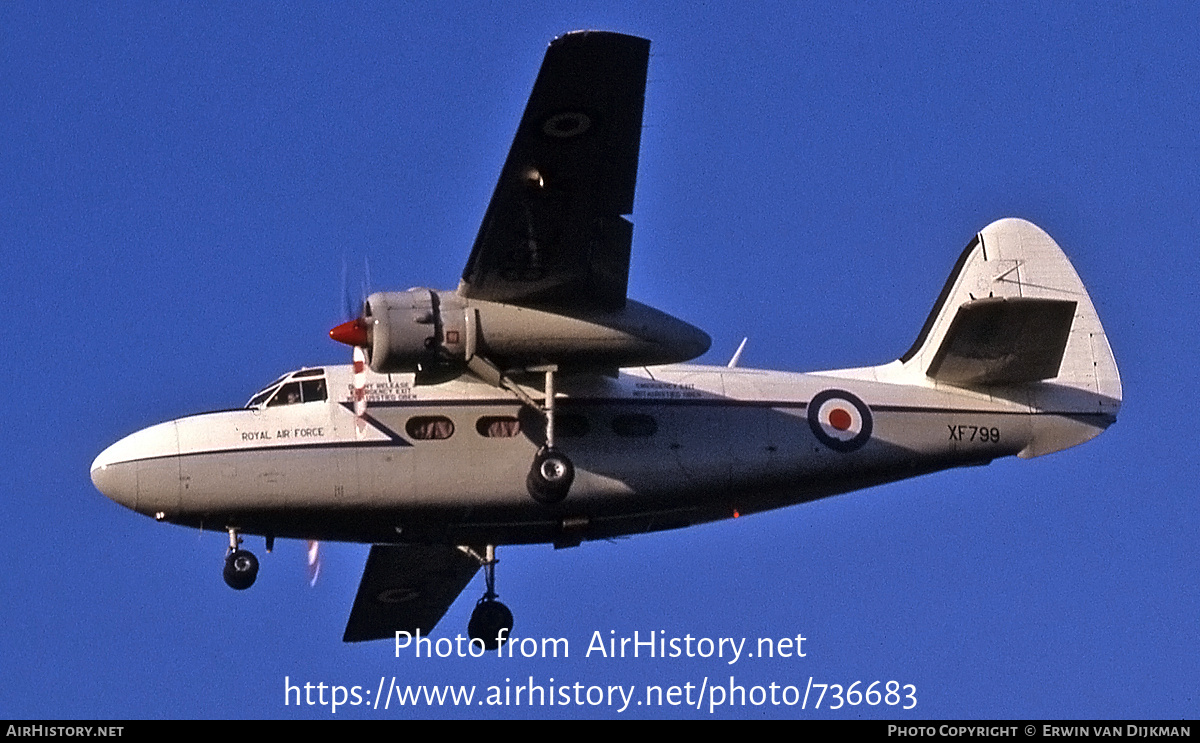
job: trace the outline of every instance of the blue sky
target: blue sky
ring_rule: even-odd
[[[402,684],[622,684],[795,684],[895,680],[917,687],[918,708],[718,708],[714,717],[1195,717],[1200,710],[1200,590],[1197,586],[1197,206],[1200,202],[1200,10],[1193,4],[992,3],[913,5],[700,4],[641,9],[561,2],[423,5],[0,3],[0,306],[9,334],[2,436],[0,714],[12,717],[334,717],[328,707],[284,706],[284,680],[371,688],[393,675]],[[636,205],[630,296],[704,327],[715,341],[704,361],[724,364],[743,336],[751,338],[741,365],[801,371],[888,362],[909,347],[959,252],[975,232],[998,217],[1021,216],[1045,228],[1072,258],[1104,322],[1124,380],[1125,404],[1117,424],[1089,445],[1044,458],[948,472],[730,522],[555,551],[547,545],[501,549],[498,591],[516,615],[515,635],[569,638],[571,659],[395,659],[388,643],[341,644],[367,547],[326,543],[322,581],[307,587],[302,543],[281,541],[264,562],[255,588],[235,594],[219,578],[225,536],[154,523],[107,500],[91,487],[87,465],[107,444],[146,425],[198,411],[238,405],[283,370],[348,358],[325,334],[341,317],[341,270],[369,264],[373,289],[456,285],[549,39],[579,27],[629,32],[653,40]],[[806,637],[804,659],[584,659],[593,631],[619,636]],[[460,708],[377,710],[342,706],[335,717],[484,716],[710,716],[706,708]],[[462,632],[482,579],[444,618],[440,634]]]

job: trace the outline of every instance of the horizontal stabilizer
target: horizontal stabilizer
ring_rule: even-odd
[[[344,643],[393,637],[397,631],[430,633],[481,566],[477,559],[450,545],[376,545],[371,548],[350,617],[343,638]]]
[[[993,297],[970,301],[961,305],[925,373],[937,381],[962,386],[1019,384],[1054,378],[1058,375],[1076,311],[1077,301],[1026,297]]]

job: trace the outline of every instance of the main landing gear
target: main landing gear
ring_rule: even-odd
[[[575,475],[575,470],[572,462],[565,454],[555,448],[555,400],[554,377],[558,367],[551,365],[531,370],[545,372],[545,399],[543,412],[546,417],[546,441],[535,457],[527,477],[527,489],[531,496],[540,503],[550,505],[561,502],[567,495]]]
[[[497,562],[494,545],[486,545],[486,556],[480,559],[485,572],[486,590],[484,595],[477,603],[468,624],[468,634],[472,641],[479,640],[486,650],[497,650],[510,636],[513,624],[513,616],[510,610],[502,603],[498,601],[495,589],[495,566]],[[471,554],[478,556],[472,549]]]
[[[540,449],[536,455],[527,478],[527,490],[534,499],[541,503],[549,505],[561,502],[566,496],[574,477],[574,467],[569,458],[564,454],[548,444]]]
[[[251,551],[240,549],[239,545],[243,540],[238,536],[236,528],[228,528],[230,541],[223,572],[224,579],[228,586],[236,590],[244,590],[250,587],[255,582],[259,568],[258,560]]]
[[[546,431],[545,442],[536,455],[527,476],[527,492],[541,504],[551,505],[561,502],[567,495],[574,478],[575,470],[571,460],[563,453],[555,448],[555,396],[554,379],[558,368],[555,364],[529,367],[518,370],[527,373],[545,373],[545,392],[543,404],[537,402],[493,363],[482,356],[472,354],[468,363],[468,368],[486,382],[513,392],[522,403],[538,413],[544,415],[546,420]]]

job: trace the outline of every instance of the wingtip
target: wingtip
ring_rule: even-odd
[[[567,32],[556,37],[550,42],[550,47],[570,39],[583,39],[589,37],[597,37],[635,41],[649,44],[650,40],[643,37],[611,31],[595,29],[580,29]]]

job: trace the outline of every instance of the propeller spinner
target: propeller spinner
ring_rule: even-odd
[[[355,347],[365,348],[369,343],[368,326],[364,318],[360,317],[340,324],[329,331],[330,338],[338,342]]]

